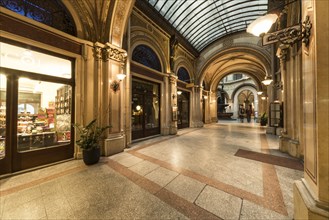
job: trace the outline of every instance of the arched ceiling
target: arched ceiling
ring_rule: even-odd
[[[244,31],[251,22],[266,13],[268,8],[268,0],[145,0],[153,7],[199,52],[201,51],[213,42],[229,34],[235,33],[240,31]]]
[[[255,50],[243,48],[232,48],[217,54],[216,56],[209,60],[202,70],[202,75],[200,81],[204,80],[209,87],[207,90],[216,91],[219,83],[221,79],[226,76],[233,73],[242,73],[248,75],[254,79],[256,84],[258,88],[262,88],[261,82],[269,69],[269,63],[264,59],[260,53]]]

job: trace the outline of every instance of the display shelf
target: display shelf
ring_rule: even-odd
[[[57,115],[64,114],[71,114],[71,105],[72,91],[70,86],[64,86],[57,90],[57,95],[55,98],[55,103],[56,113]]]

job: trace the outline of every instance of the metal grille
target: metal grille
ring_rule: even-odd
[[[66,9],[59,0],[0,0],[0,6],[22,15],[29,18],[47,25],[71,35],[76,36],[76,29],[75,25],[71,16]]]

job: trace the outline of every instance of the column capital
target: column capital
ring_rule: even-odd
[[[103,45],[97,42],[95,43],[94,44],[93,50],[94,54],[93,53],[94,57],[97,61],[102,60],[102,51]]]
[[[277,50],[276,56],[280,59],[281,62],[286,62],[288,58],[289,46],[287,45],[280,45],[278,49]]]
[[[171,84],[176,84],[177,82],[178,77],[172,73],[171,72],[168,76],[170,83]]]
[[[117,61],[123,63],[126,61],[127,56],[127,52],[124,50],[113,45],[109,43],[106,43],[104,48],[102,48],[102,57],[104,61],[112,60]]]

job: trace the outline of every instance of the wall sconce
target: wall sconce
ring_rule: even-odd
[[[110,90],[111,88],[114,93],[116,93],[119,89],[120,91],[120,83],[126,76],[125,74],[121,73],[119,74],[117,74],[117,76],[118,80],[115,80],[110,83]]]
[[[258,95],[262,95],[263,93],[263,91],[258,91],[257,93]]]
[[[182,91],[178,90],[177,93],[179,95],[183,94],[182,93]]]
[[[272,44],[278,42],[282,44],[291,46],[298,41],[302,40],[306,47],[308,46],[311,33],[312,24],[309,16],[306,16],[305,21],[300,24],[293,26],[271,33],[267,33],[270,29],[272,25],[276,22],[278,16],[274,14],[268,14],[261,17],[252,22],[247,28],[247,32],[252,34],[256,36],[262,36],[263,47],[265,45]]]
[[[262,96],[261,99],[264,100],[267,98],[264,96]]]

